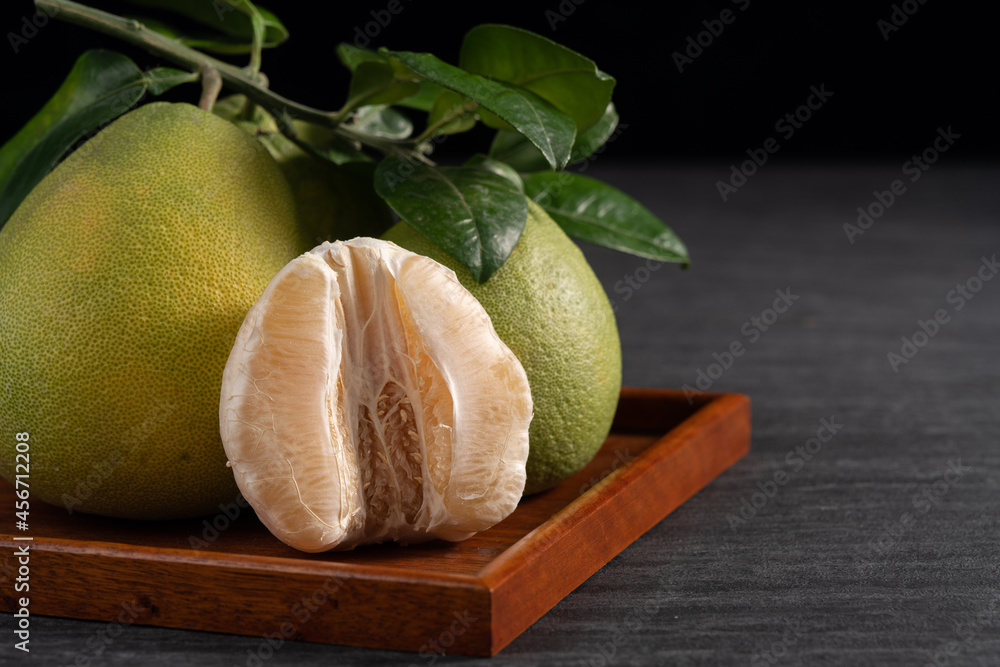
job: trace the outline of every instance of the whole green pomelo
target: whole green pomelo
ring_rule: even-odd
[[[26,198],[0,233],[0,438],[10,445],[18,433],[29,433],[31,496],[78,511],[126,518],[163,519],[207,515],[238,496],[219,436],[218,403],[223,368],[244,316],[276,272],[312,244],[298,226],[289,187],[266,148],[231,123],[188,104],[151,103],[126,114],[96,135],[54,169]],[[0,473],[11,480],[16,469],[13,446],[0,447]]]
[[[530,428],[525,495],[548,489],[583,468],[600,448],[609,431],[621,390],[621,349],[615,318],[606,293],[580,250],[540,206],[529,200],[529,216],[522,236],[504,265],[484,284],[477,283],[468,270],[405,222],[399,222],[382,237],[410,250],[430,257],[453,269],[463,285],[475,295],[491,317],[496,332],[521,361],[528,378],[535,410]]]

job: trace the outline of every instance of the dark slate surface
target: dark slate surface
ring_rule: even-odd
[[[1000,664],[1000,565],[997,560],[1000,483],[997,402],[1000,392],[1000,280],[986,282],[970,301],[949,292],[975,276],[985,258],[1000,252],[998,168],[941,163],[923,175],[862,235],[849,242],[842,226],[901,174],[899,165],[767,165],[724,204],[714,186],[728,165],[614,168],[602,163],[591,170],[635,195],[675,227],[691,248],[694,265],[688,272],[669,265],[647,273],[644,260],[589,247],[585,249],[618,307],[627,384],[660,387],[691,385],[737,340],[745,349],[710,389],[748,393],[753,399],[754,436],[750,454],[606,566],[492,660],[476,660],[288,642],[262,665],[379,665],[486,664],[493,665],[993,665]],[[30,661],[12,649],[11,634],[1,641],[0,664],[247,665],[261,642],[255,638],[129,626],[107,646],[108,626],[102,623],[35,618]],[[941,308],[949,319],[896,373],[886,358]],[[779,289],[796,298],[755,341],[753,317],[768,317]]]

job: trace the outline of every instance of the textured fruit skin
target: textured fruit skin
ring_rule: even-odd
[[[128,518],[161,519],[205,515],[237,497],[237,489],[218,434],[218,402],[222,371],[242,318],[277,270],[311,246],[297,226],[289,187],[266,150],[238,127],[188,104],[151,103],[124,115],[70,155],[31,192],[0,233],[0,438],[11,444],[17,431],[30,433],[30,495],[76,511]],[[1,448],[0,472],[10,480],[15,470],[14,447]]]
[[[621,349],[615,318],[605,292],[580,250],[539,206],[529,201],[529,215],[523,234],[505,264],[484,284],[477,284],[469,271],[405,222],[396,223],[383,237],[411,251],[426,255],[453,269],[461,282],[478,298],[491,318],[498,334],[517,356],[527,372],[535,412],[530,427],[525,495],[548,489],[581,469],[593,458],[609,432],[621,389]]]

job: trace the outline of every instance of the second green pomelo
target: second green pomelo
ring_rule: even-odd
[[[529,215],[523,234],[506,262],[486,283],[479,284],[465,268],[404,221],[394,226],[383,237],[405,248],[430,257],[453,269],[461,282],[479,299],[491,318],[498,335],[518,357],[527,373],[535,411],[530,428],[525,494],[541,492],[577,472],[591,460],[607,436],[617,406],[621,385],[621,349],[615,318],[605,292],[580,250],[542,208],[529,200]]]
[[[30,434],[30,495],[75,511],[142,519],[179,518],[213,513],[237,497],[237,488],[219,437],[218,402],[222,371],[244,316],[278,269],[314,245],[297,223],[290,189],[273,159],[257,141],[231,123],[188,104],[151,103],[120,117],[56,167],[27,197],[0,232],[0,435],[9,444],[20,431]],[[15,471],[14,447],[3,447],[0,470],[9,480]]]

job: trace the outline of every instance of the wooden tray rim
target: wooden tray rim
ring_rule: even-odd
[[[293,557],[139,545],[111,541],[85,542],[78,539],[46,538],[32,545],[33,550],[151,564],[166,562],[202,569],[222,568],[226,571],[273,575],[282,573],[314,579],[340,577],[359,583],[378,582],[387,587],[411,586],[465,592],[469,600],[482,599],[488,619],[487,644],[471,655],[495,655],[614,557],[709,483],[749,450],[749,396],[732,393],[702,392],[690,399],[692,411],[663,431],[652,417],[626,424],[616,420],[611,432],[656,437],[629,464],[614,469],[479,568],[475,573],[455,573],[352,562],[300,559]],[[618,535],[619,541],[605,549],[592,552],[585,565],[567,574],[554,590],[545,591],[540,603],[517,609],[520,613],[512,616],[518,597],[512,590],[524,585],[525,579],[535,573],[548,550],[568,548],[559,544],[564,539],[574,540],[574,527],[599,517],[602,509],[675,451],[684,449],[692,438],[701,439],[700,431],[717,427],[723,417],[741,422],[746,415],[746,442],[726,447],[730,457],[722,467],[715,461],[711,476],[701,475],[703,481],[684,498],[665,509],[655,522],[637,530],[633,527]],[[647,403],[657,398],[674,403],[689,398],[684,391],[670,389],[622,387],[621,400]],[[151,625],[217,631],[210,628],[195,628],[172,620]],[[6,548],[17,544],[7,530],[0,534],[0,544]],[[70,618],[90,618],[78,615],[65,615]]]

